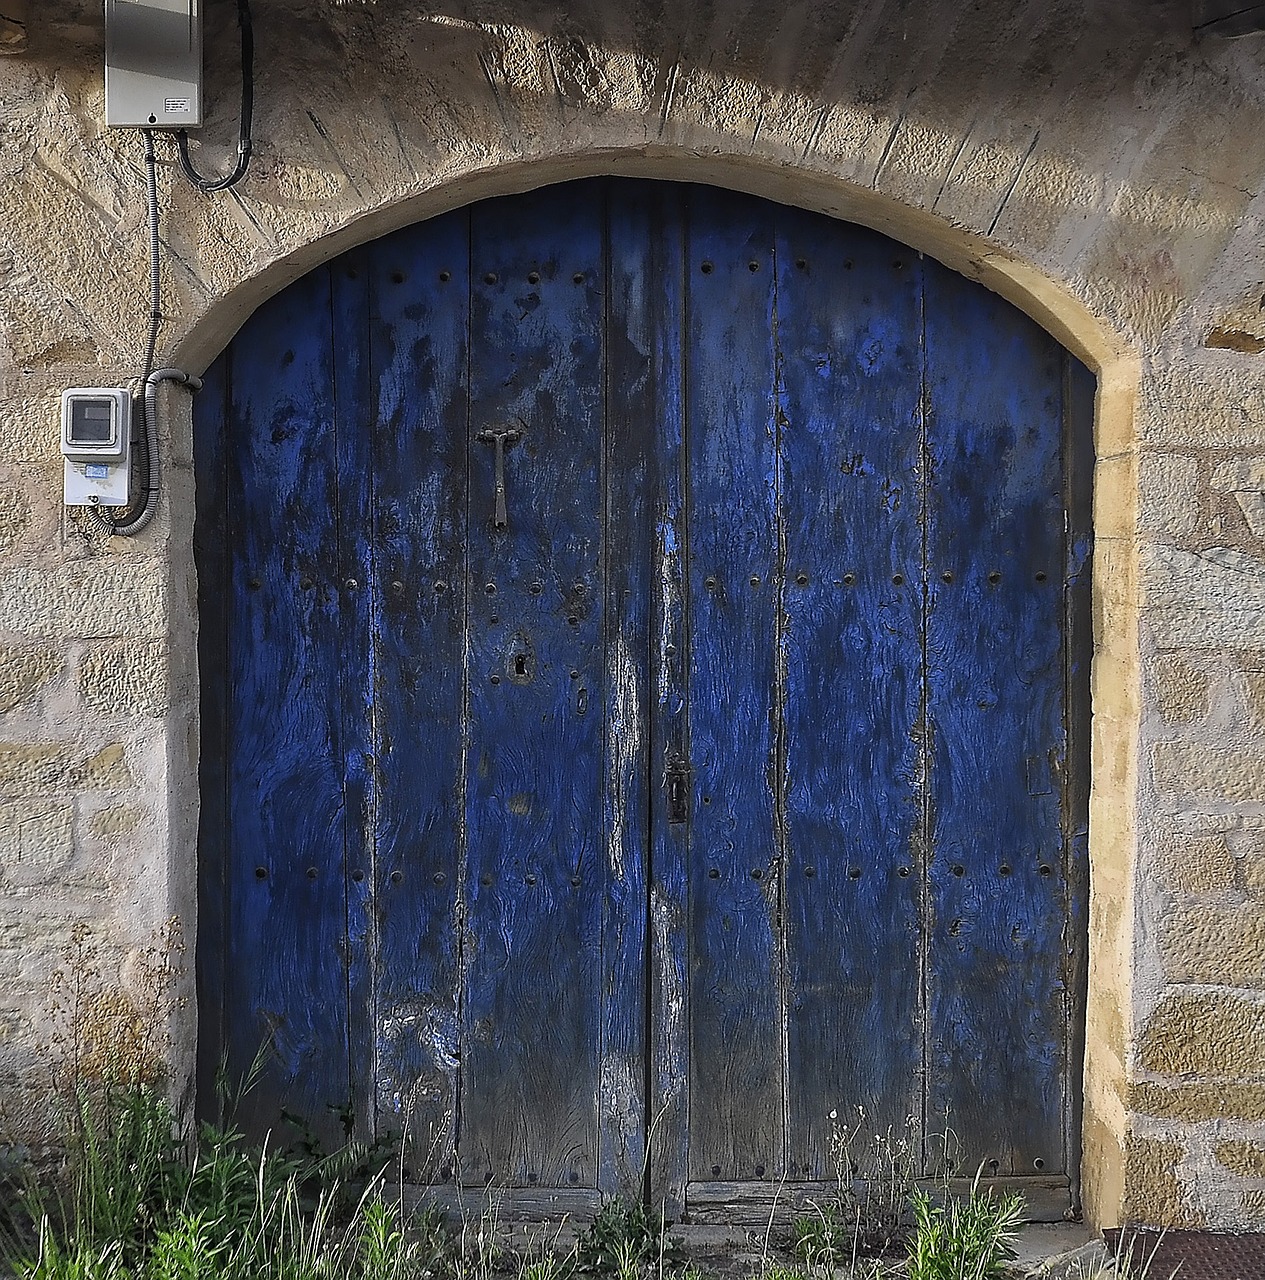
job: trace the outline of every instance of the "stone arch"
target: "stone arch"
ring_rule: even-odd
[[[928,254],[1001,295],[1031,317],[1087,364],[1098,377],[1095,429],[1094,522],[1095,527],[1093,708],[1090,853],[1091,869],[1090,940],[1082,1146],[1083,1192],[1088,1217],[1105,1226],[1116,1220],[1123,1195],[1122,1152],[1126,1136],[1124,1081],[1128,1012],[1132,1004],[1134,818],[1138,721],[1136,554],[1133,532],[1136,504],[1136,466],[1131,452],[1139,360],[1131,344],[1064,283],[985,237],[874,189],[839,180],[814,169],[719,153],[703,157],[692,151],[659,146],[579,151],[575,154],[481,166],[389,202],[365,204],[333,231],[302,243],[225,287],[178,339],[173,358],[195,372],[205,367],[262,301],[324,261],[392,230],[477,201],[576,178],[610,174],[703,182],[726,187],[869,226]],[[191,589],[193,500],[187,478],[173,483],[171,579],[192,607],[172,610],[170,644],[187,670],[197,646],[190,625],[196,613],[196,589]],[[171,810],[186,815],[172,830],[196,831],[197,771],[195,746],[189,766],[172,769]],[[186,920],[196,918],[192,861],[172,870],[171,900]],[[192,417],[176,392],[168,392],[177,457],[188,457]],[[191,1022],[179,1039],[188,1064],[196,1035]],[[197,687],[190,687],[183,703],[196,718]]]

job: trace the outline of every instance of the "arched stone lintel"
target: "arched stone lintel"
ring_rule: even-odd
[[[867,226],[915,248],[999,294],[1041,325],[1096,373],[1094,510],[1093,619],[1090,944],[1084,1087],[1082,1190],[1087,1220],[1099,1228],[1117,1224],[1123,1201],[1123,1158],[1130,1118],[1124,1103],[1134,960],[1134,880],[1139,712],[1136,413],[1141,363],[1139,352],[1088,307],[1072,288],[979,234],[877,191],[815,171],[743,156],[645,147],[602,149],[476,168],[380,206],[366,208],[329,235],[296,246],[238,284],[192,320],[173,350],[172,360],[193,372],[203,372],[259,304],[325,261],[400,228],[479,201],[585,177],[624,176],[713,184]],[[173,509],[173,549],[192,546],[192,501]],[[183,783],[173,780],[173,811],[197,809],[197,766]],[[184,406],[172,420],[179,452],[188,448],[192,413]],[[190,875],[188,884],[172,884],[174,898],[189,919],[196,894]],[[176,652],[196,644],[178,613],[172,620],[172,646]],[[183,1057],[191,1064],[196,1031],[190,1024],[179,1037]],[[188,590],[185,572],[175,571],[183,597]]]

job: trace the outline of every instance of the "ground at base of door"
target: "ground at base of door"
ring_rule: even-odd
[[[710,1280],[755,1280],[773,1266],[819,1276],[821,1271],[798,1266],[790,1251],[785,1227],[779,1224],[771,1231],[756,1227],[673,1224],[665,1236],[666,1251],[662,1275],[678,1275],[685,1268],[695,1269]],[[1102,1239],[1082,1224],[1030,1224],[1021,1231],[1015,1245],[1016,1257],[1008,1272],[1016,1280],[1092,1280],[1110,1256]],[[543,1244],[561,1252],[570,1248],[580,1232],[570,1224],[545,1224],[521,1222],[502,1226],[507,1248],[521,1256],[540,1251]],[[885,1274],[900,1275],[901,1254],[888,1259]],[[871,1275],[872,1267],[858,1267],[856,1277]],[[841,1268],[835,1280],[847,1280],[849,1268]],[[654,1276],[660,1271],[652,1262],[650,1270]],[[1114,1280],[1110,1270],[1102,1280]],[[1161,1280],[1154,1274],[1146,1280]]]
[[[1016,1257],[1007,1270],[1011,1280],[1265,1280],[1265,1234],[1237,1235],[1184,1231],[1107,1231],[1104,1238],[1083,1224],[1029,1224],[1022,1229],[1015,1244]],[[676,1225],[669,1228],[662,1275],[672,1277],[688,1267],[713,1280],[755,1280],[773,1266],[811,1273],[797,1266],[790,1253],[785,1231],[731,1226]],[[527,1255],[548,1246],[564,1251],[573,1245],[578,1231],[570,1224],[517,1223],[502,1228],[509,1249]],[[896,1278],[902,1273],[899,1257],[893,1257],[883,1273]],[[856,1280],[873,1274],[872,1267],[857,1268]],[[838,1270],[835,1280],[848,1280],[849,1268]],[[652,1262],[651,1275],[660,1273]]]

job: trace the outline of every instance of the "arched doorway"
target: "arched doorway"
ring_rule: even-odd
[[[862,1106],[870,1129],[955,1130],[963,1169],[1023,1180],[1038,1213],[1061,1215],[1074,1196],[1085,947],[1090,374],[1002,299],[874,232],[715,188],[600,179],[487,202],[392,234],[315,270],[261,307],[210,371],[196,410],[203,740],[198,968],[203,1080],[222,1058],[240,1076],[264,1049],[244,1118],[258,1129],[288,1117],[325,1139],[407,1132],[420,1179],[533,1189],[582,1202],[642,1182],[696,1216],[782,1186],[830,1180],[832,1126]]]

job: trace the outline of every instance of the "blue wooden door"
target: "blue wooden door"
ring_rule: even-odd
[[[786,1184],[806,1194],[834,1176],[835,1132],[862,1111],[867,1132],[908,1132],[927,1171],[945,1156],[936,1132],[955,1131],[959,1172],[1022,1179],[1038,1213],[1061,1213],[1074,1198],[1086,860],[1088,373],[1033,324],[993,295],[874,232],[715,189],[612,180],[557,187],[447,215],[362,247],[309,275],[263,306],[209,373],[197,410],[204,735],[199,968],[204,1106],[220,1061],[237,1077],[259,1060],[243,1118],[255,1130],[282,1122],[331,1144],[346,1134],[404,1141],[410,1176],[422,1183],[512,1187],[578,1206],[617,1190],[645,1192],[699,1218],[759,1205]]]

